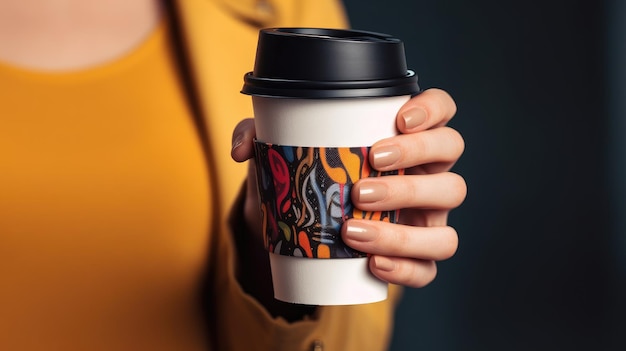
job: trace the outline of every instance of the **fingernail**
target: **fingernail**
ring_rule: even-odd
[[[372,258],[374,261],[374,266],[378,269],[383,271],[390,272],[394,271],[396,268],[396,264],[391,260],[385,257],[381,256],[375,256]]]
[[[352,221],[349,221],[346,228],[346,233],[347,238],[353,240],[363,242],[367,242],[374,241],[378,236],[378,231],[372,226],[365,224]]]
[[[372,164],[374,168],[378,169],[390,166],[394,164],[399,160],[401,156],[401,152],[400,148],[394,145],[384,146],[376,148],[374,152],[372,160]]]
[[[404,121],[405,127],[407,129],[412,129],[417,127],[424,123],[427,119],[427,115],[426,111],[422,108],[417,107],[408,110],[403,113],[401,117]]]
[[[237,134],[233,139],[232,146],[231,150],[234,150],[243,144],[243,134]]]
[[[384,185],[372,182],[369,182],[369,184],[366,183],[361,185],[359,188],[359,192],[358,201],[364,203],[368,203],[380,201],[385,199],[387,195],[387,190]]]

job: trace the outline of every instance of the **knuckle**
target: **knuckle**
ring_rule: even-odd
[[[451,201],[453,208],[455,208],[461,205],[465,199],[467,195],[467,185],[463,177],[455,173],[451,172],[447,172],[448,189],[451,197]]]
[[[436,100],[436,106],[431,106],[428,110],[428,112],[434,113],[445,121],[449,120],[456,114],[457,110],[457,106],[454,100],[451,95],[447,92],[441,89],[436,88],[432,88],[427,90],[422,94],[432,95],[435,102]]]
[[[435,279],[437,272],[436,265],[434,261],[420,262],[414,262],[408,265],[410,268],[406,267],[404,278],[406,286],[411,286],[417,288],[421,288],[431,283]]]
[[[458,235],[455,229],[449,226],[443,228],[441,235],[442,244],[440,253],[436,260],[445,260],[450,258],[455,255],[458,249],[459,242]]]
[[[441,89],[436,89],[437,94],[441,97],[439,100],[442,106],[443,110],[447,111],[446,116],[448,119],[453,117],[456,114],[457,110],[457,106],[454,100],[450,94],[448,92]]]
[[[448,92],[441,90],[445,96],[444,97],[445,100],[448,107],[449,114],[449,118],[451,118],[457,113],[458,109],[456,103],[452,97]]]
[[[460,157],[463,153],[465,149],[465,143],[464,139],[460,133],[456,129],[449,127],[445,127],[447,135],[448,142],[451,146],[452,158],[456,158]]]
[[[423,136],[425,135],[419,134],[415,134],[411,139],[411,143],[406,151],[413,151],[413,153],[418,152],[425,154],[428,154],[430,148],[429,145],[430,143],[428,139]],[[403,154],[409,154],[412,152],[406,152]]]
[[[412,240],[411,239],[409,235],[405,231],[401,230],[394,230],[390,233],[393,233],[389,237],[393,239],[389,241],[392,243],[393,247],[398,249],[399,250],[407,250],[407,248],[411,247]]]

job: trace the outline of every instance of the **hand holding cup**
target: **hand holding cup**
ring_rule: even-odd
[[[387,282],[412,287],[422,287],[430,283],[436,276],[436,261],[447,259],[455,253],[458,245],[457,231],[447,225],[448,213],[465,199],[466,187],[463,177],[449,172],[464,150],[464,140],[458,132],[445,125],[456,113],[456,104],[444,90],[430,89],[413,98],[401,107],[396,118],[398,129],[403,134],[377,142],[371,149],[370,163],[380,171],[405,168],[405,175],[395,178],[391,176],[357,182],[352,191],[352,200],[355,206],[363,210],[378,210],[401,209],[398,225],[352,219],[347,221],[342,228],[342,238],[352,248],[371,254],[370,269],[377,277]],[[253,159],[254,121],[248,118],[239,123],[233,134],[233,159],[239,162]],[[246,218],[249,228],[261,228],[254,167],[250,167],[246,203]],[[371,201],[374,196],[369,196],[376,189],[383,189],[385,195],[379,201]],[[361,200],[361,193],[367,195]],[[260,230],[255,234],[261,236]]]
[[[257,174],[264,242],[269,254],[276,298],[289,302],[309,304],[350,304],[380,301],[387,296],[386,281],[418,287],[434,277],[434,260],[449,257],[456,249],[456,233],[445,225],[447,211],[461,202],[465,192],[463,179],[447,172],[463,150],[460,135],[444,125],[454,114],[454,103],[447,94],[434,89],[409,100],[410,96],[418,94],[417,76],[406,67],[402,42],[387,35],[367,32],[314,29],[282,28],[261,31],[254,72],[247,73],[243,92],[252,95],[255,110]],[[235,129],[232,158],[239,161],[250,158],[250,141],[255,134],[249,119]],[[252,212],[255,191],[249,191],[246,212],[250,227],[258,227],[259,217]],[[403,220],[399,223],[397,215],[401,208]]]
[[[344,241],[352,247],[370,254],[370,270],[379,278],[391,283],[413,287],[423,287],[432,281],[436,274],[436,261],[445,260],[454,254],[458,246],[458,237],[456,231],[446,223],[450,210],[460,205],[466,196],[466,184],[462,177],[449,171],[464,151],[464,138],[455,130],[446,126],[456,112],[456,105],[447,93],[438,89],[430,89],[413,98],[402,106],[397,116],[397,127],[402,134],[378,142],[371,148],[370,163],[381,172],[396,169],[405,169],[404,176],[393,176],[360,180],[352,190],[352,199],[355,206],[363,210],[374,211],[401,209],[399,223],[395,224],[351,219],[344,224],[342,232]]]

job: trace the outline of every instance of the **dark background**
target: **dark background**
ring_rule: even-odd
[[[626,68],[626,2],[619,0],[592,1],[572,0],[519,1],[407,0],[344,0],[353,28],[384,32],[404,40],[410,68],[418,72],[421,88],[439,87],[448,91],[456,100],[459,112],[451,125],[462,133],[466,141],[466,152],[453,170],[465,176],[469,191],[465,204],[451,213],[450,222],[460,233],[460,249],[453,258],[440,264],[438,278],[425,289],[408,289],[398,310],[392,350],[626,350],[626,310],[621,300],[626,296],[626,241],[624,237],[626,200],[626,143],[621,133],[626,132]]]

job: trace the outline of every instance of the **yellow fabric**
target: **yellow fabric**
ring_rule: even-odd
[[[252,115],[249,97],[239,94],[244,73],[252,69],[258,28],[270,26],[302,26],[341,27],[346,25],[340,5],[334,0],[182,0],[177,3],[188,56],[206,127],[209,155],[205,155],[170,55],[164,27],[159,29],[132,53],[110,64],[70,74],[42,74],[0,65],[0,350],[207,350],[212,344],[221,350],[309,350],[316,339],[324,343],[324,350],[381,350],[387,346],[397,288],[392,288],[389,301],[361,306],[322,307],[311,320],[290,324],[281,319],[274,319],[251,297],[243,292],[234,277],[234,253],[227,218],[245,176],[246,167],[230,160],[231,133],[238,120]],[[209,309],[214,325],[203,325],[196,295],[199,277],[208,272],[215,299]]]
[[[0,251],[0,350],[147,350],[202,349],[202,331],[200,313],[195,303],[198,277],[205,262],[210,209],[208,174],[196,127],[187,107],[169,51],[165,29],[162,25],[141,46],[128,55],[107,65],[68,74],[31,72],[7,66],[0,66]]]
[[[244,174],[246,166],[235,164],[229,160],[231,133],[233,127],[242,116],[252,116],[250,98],[237,93],[241,87],[243,73],[252,69],[259,27],[292,26],[343,27],[347,25],[340,2],[332,0],[280,0],[268,1],[248,0],[240,1],[220,0],[214,1],[193,0],[178,2],[192,68],[204,109],[211,142],[211,154],[216,164],[228,166],[217,175],[219,184],[232,184],[234,174]],[[219,345],[226,350],[310,350],[313,340],[320,340],[325,345],[324,350],[384,350],[389,340],[393,308],[400,291],[394,285],[390,290],[390,297],[386,302],[357,306],[327,307],[320,308],[315,320],[311,321],[289,324],[282,320],[272,320],[263,308],[252,298],[245,295],[233,277],[233,257],[229,235],[219,235],[215,245],[217,262],[229,262],[228,270],[218,269],[215,285],[218,290],[216,309],[218,318],[217,329]],[[238,189],[234,186],[226,186],[221,194],[222,211],[229,209]],[[229,229],[225,223],[226,213],[220,213],[221,233],[228,233]],[[259,9],[258,3],[267,4]],[[267,7],[273,9],[268,15]]]

